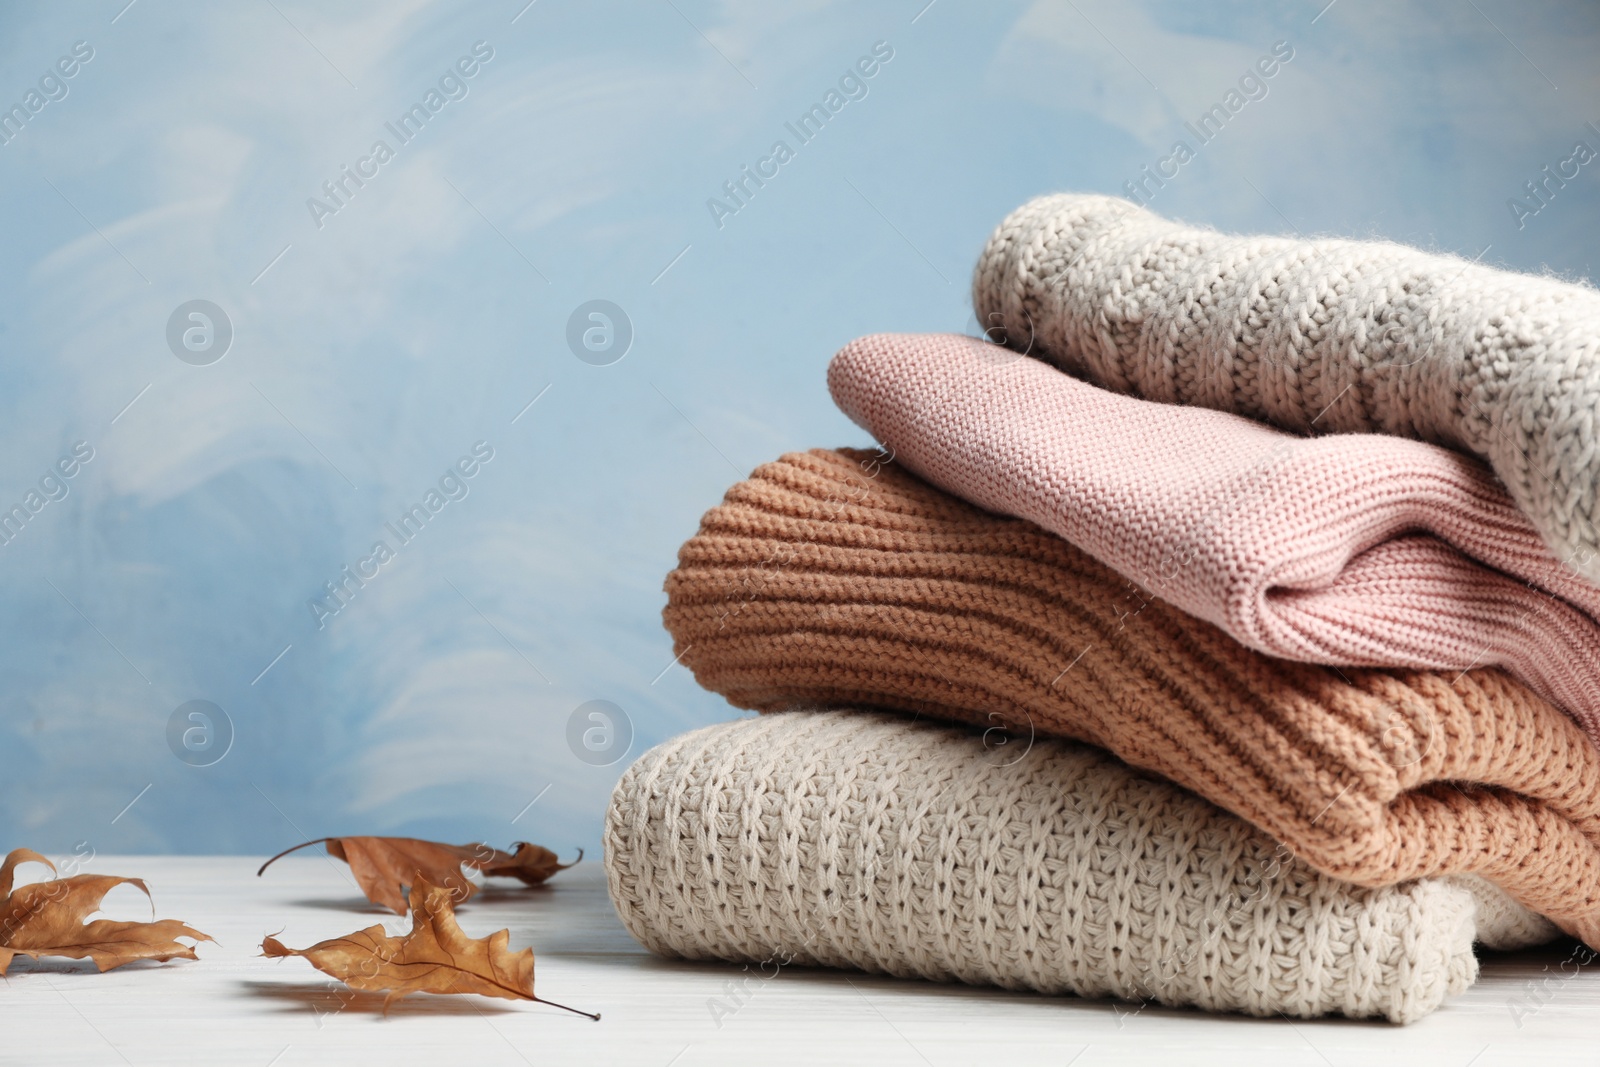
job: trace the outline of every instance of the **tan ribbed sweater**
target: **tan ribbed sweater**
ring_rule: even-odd
[[[1259,826],[1319,871],[1375,887],[1433,874],[1478,873],[1595,947],[1600,946],[1600,754],[1567,716],[1495,669],[1452,674],[1324,668],[1273,660],[1151,597],[1066,542],[1024,521],[992,516],[927,485],[871,453],[818,451],[784,456],[732,488],[679,553],[679,567],[667,578],[664,618],[678,653],[700,683],[746,709],[777,710],[805,703],[871,705],[1011,728],[1013,745],[1025,746],[1034,731],[1097,743],[1136,766],[1160,773]]]

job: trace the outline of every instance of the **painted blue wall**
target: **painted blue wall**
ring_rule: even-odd
[[[659,618],[662,579],[701,513],[749,469],[790,449],[865,442],[827,400],[823,367],[837,346],[870,330],[971,330],[967,273],[990,227],[1027,196],[1063,188],[1116,192],[1184,139],[1194,151],[1151,207],[1223,229],[1385,236],[1521,269],[1592,275],[1600,230],[1600,163],[1537,203],[1522,188],[1584,141],[1600,150],[1600,9],[1585,0],[1537,5],[1142,1],[724,4],[694,1],[338,5],[107,0],[9,11],[0,39],[0,103],[19,103],[0,154],[6,225],[0,261],[0,504],[39,508],[0,550],[0,820],[11,848],[260,852],[325,832],[391,832],[593,848],[622,748],[580,760],[567,727],[580,704],[609,700],[632,722],[631,755],[676,732],[736,714],[677,667]],[[566,337],[574,309],[599,298],[623,308],[634,335],[626,356],[577,358]],[[1293,54],[1207,145],[1185,131],[1282,40]],[[880,61],[809,144],[787,128],[877,45]],[[707,203],[783,140],[789,156],[736,213]],[[440,508],[408,544],[387,527],[433,488]],[[175,311],[193,299],[215,303],[234,333],[220,360],[221,335]],[[347,566],[377,573],[334,615],[325,587]],[[419,102],[428,119],[408,142],[387,128]]]

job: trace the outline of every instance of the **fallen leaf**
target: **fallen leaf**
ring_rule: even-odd
[[[113,888],[128,883],[151,897],[142,879],[84,874],[24,886],[13,891],[15,867],[31,861],[57,869],[48,858],[21,847],[11,852],[0,867],[0,976],[5,975],[14,956],[91,958],[101,972],[141,959],[165,961],[175,958],[197,959],[194,948],[175,939],[186,936],[197,943],[214,939],[176,920],[129,922],[101,919],[85,923],[86,917],[99,910],[103,898]]]
[[[544,1003],[598,1020],[601,1016],[547,1001],[533,994],[534,956],[531,947],[511,953],[507,928],[480,939],[469,938],[455,921],[451,890],[418,878],[410,894],[412,930],[402,937],[390,936],[380,924],[303,949],[289,949],[271,935],[263,939],[262,954],[272,959],[299,955],[321,971],[360,991],[386,991],[385,1007],[396,998],[416,991],[437,994],[471,994]]]
[[[403,893],[418,879],[449,889],[457,903],[467,901],[478,889],[462,872],[463,865],[481,870],[486,876],[516,877],[528,885],[538,885],[558,871],[582,861],[582,850],[573,864],[562,865],[551,850],[524,842],[516,842],[511,853],[483,844],[453,845],[413,838],[370,836],[318,838],[287,849],[267,860],[258,871],[258,877],[278,858],[305,847],[325,842],[328,853],[348,863],[365,897],[402,915],[408,910]]]
[[[509,854],[500,850],[490,849],[491,856],[484,862],[469,861],[471,866],[476,866],[485,876],[498,877],[514,877],[531,886],[541,884],[558,871],[575,865],[582,860],[582,849],[573,864],[561,865],[555,853],[543,847],[526,842],[518,842],[513,845],[515,852]]]

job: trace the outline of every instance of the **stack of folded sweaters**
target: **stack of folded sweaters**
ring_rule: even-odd
[[[1473,944],[1515,949],[1569,934],[1600,950],[1600,292],[1383,243],[1231,237],[1169,223],[1120,199],[1059,195],[1025,204],[994,233],[975,271],[974,303],[987,337],[878,335],[847,345],[828,369],[834,401],[881,446],[785,455],[733,487],[681,550],[664,615],[678,654],[700,683],[741,708],[776,713],[698,730],[649,751],[618,784],[605,826],[610,894],[627,928],[653,951],[690,958],[807,964],[1269,1015],[1419,1018],[1477,976]]]

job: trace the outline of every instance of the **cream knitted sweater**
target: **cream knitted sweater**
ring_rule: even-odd
[[[606,867],[612,899],[625,927],[647,947],[664,955],[746,962],[753,981],[776,979],[789,964],[850,967],[902,976],[1268,1015],[1315,1016],[1330,1013],[1412,1022],[1471,984],[1478,973],[1471,942],[1509,949],[1550,940],[1556,929],[1476,877],[1431,878],[1382,889],[1359,889],[1318,874],[1240,820],[1169,783],[1140,775],[1098,749],[1060,740],[993,746],[978,735],[862,711],[783,713],[709,727],[662,744],[642,757],[618,783],[605,821]]]
[[[1600,295],[1588,286],[1517,274],[1385,242],[1232,236],[1166,221],[1121,198],[1064,194],[1035,199],[1006,217],[988,241],[973,276],[973,307],[989,335],[1117,392],[1235,412],[1298,431],[1385,433],[1460,447],[1485,457],[1555,553],[1594,580],[1600,576]]]

